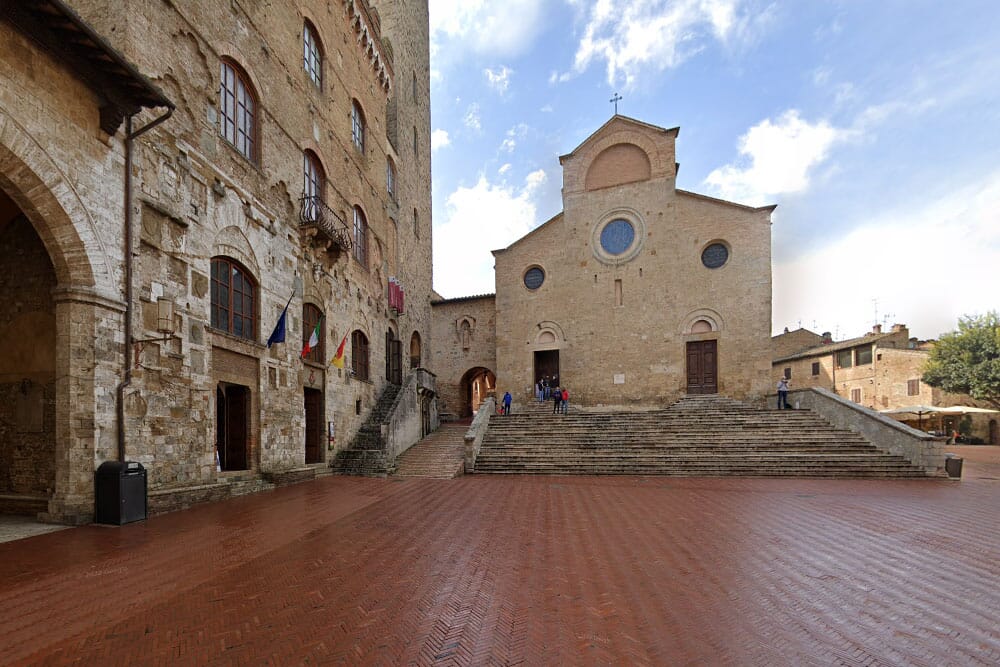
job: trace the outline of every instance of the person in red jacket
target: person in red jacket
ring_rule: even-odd
[[[568,389],[564,388],[562,391],[561,402],[561,412],[566,415],[568,407],[569,394]]]

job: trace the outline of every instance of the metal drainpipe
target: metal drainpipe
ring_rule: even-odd
[[[118,460],[124,463],[126,450],[124,397],[126,388],[132,383],[132,362],[131,358],[133,343],[132,321],[133,309],[133,262],[132,233],[133,225],[132,202],[132,165],[133,143],[135,139],[168,119],[174,111],[174,106],[169,106],[167,112],[134,132],[132,130],[133,115],[129,115],[126,121],[125,152],[124,205],[125,212],[124,231],[125,289],[126,310],[125,308],[124,365],[123,381],[117,387],[116,395]]]

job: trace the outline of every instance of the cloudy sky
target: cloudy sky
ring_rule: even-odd
[[[494,291],[492,249],[505,247],[561,210],[559,156],[572,150],[613,115],[612,94],[623,96],[618,112],[663,127],[680,126],[678,187],[751,205],[778,204],[773,220],[773,326],[828,331],[841,339],[863,334],[875,322],[908,324],[913,335],[928,339],[955,328],[958,316],[1000,309],[1000,6],[995,0],[762,1],[743,0],[430,0],[435,289],[447,298]]]

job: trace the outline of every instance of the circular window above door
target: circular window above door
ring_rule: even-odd
[[[544,283],[545,275],[544,271],[539,267],[532,267],[525,272],[523,279],[525,287],[530,290],[536,290]]]

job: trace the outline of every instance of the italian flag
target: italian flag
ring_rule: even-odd
[[[320,332],[321,323],[323,318],[321,316],[316,324],[316,325],[310,336],[309,340],[304,345],[301,355],[303,358],[307,356],[315,349],[319,346]]]

